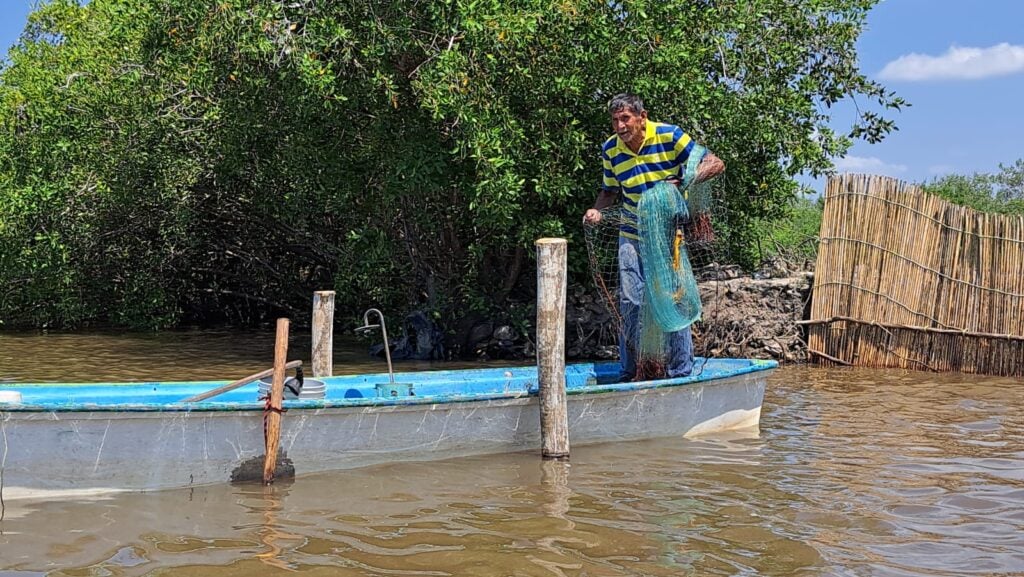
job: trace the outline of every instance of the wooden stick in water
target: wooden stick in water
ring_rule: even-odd
[[[272,386],[266,414],[266,425],[265,434],[266,448],[263,481],[267,486],[273,482],[276,465],[280,439],[281,412],[284,390],[288,344],[289,322],[288,318],[279,318],[277,322],[277,329],[275,343],[275,353]]]

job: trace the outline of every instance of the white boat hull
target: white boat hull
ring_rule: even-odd
[[[32,498],[117,491],[147,491],[228,482],[244,463],[263,458],[263,412],[254,410],[172,411],[0,411],[3,450],[4,499]],[[536,395],[510,398],[415,404],[291,409],[283,415],[281,448],[298,475],[366,466],[389,461],[432,460],[453,457],[540,449],[539,412]],[[575,445],[667,436],[695,436],[758,426],[767,372],[762,371],[676,386],[570,394],[568,400],[570,442]]]

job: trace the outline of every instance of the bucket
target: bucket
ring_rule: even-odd
[[[321,399],[325,398],[326,386],[324,382],[317,379],[305,378],[300,393],[297,395],[288,387],[297,388],[297,380],[293,377],[287,377],[285,380],[284,395],[284,400],[294,400]],[[272,377],[265,377],[259,381],[259,397],[265,397],[269,395],[272,387]]]
[[[22,396],[21,392],[17,391],[4,390],[0,390],[0,404],[22,404]]]

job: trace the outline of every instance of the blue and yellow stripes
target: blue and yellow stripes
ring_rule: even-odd
[[[645,139],[639,151],[635,154],[616,134],[609,138],[602,147],[602,157],[603,171],[602,188],[607,191],[618,191],[621,195],[623,210],[623,223],[620,228],[620,235],[627,238],[638,239],[637,224],[637,206],[641,195],[656,183],[671,177],[681,177],[682,170],[696,145],[692,138],[679,127],[673,125],[647,121]]]

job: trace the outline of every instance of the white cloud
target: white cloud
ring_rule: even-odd
[[[901,56],[885,65],[879,74],[880,78],[884,80],[922,81],[947,79],[960,80],[978,79],[1024,72],[1024,46],[1002,43],[997,45],[985,48],[951,46],[944,54],[937,56],[914,53]]]
[[[876,157],[847,156],[834,160],[835,167],[838,172],[845,172],[875,174],[894,176],[907,171],[907,166],[899,164],[889,164]]]

